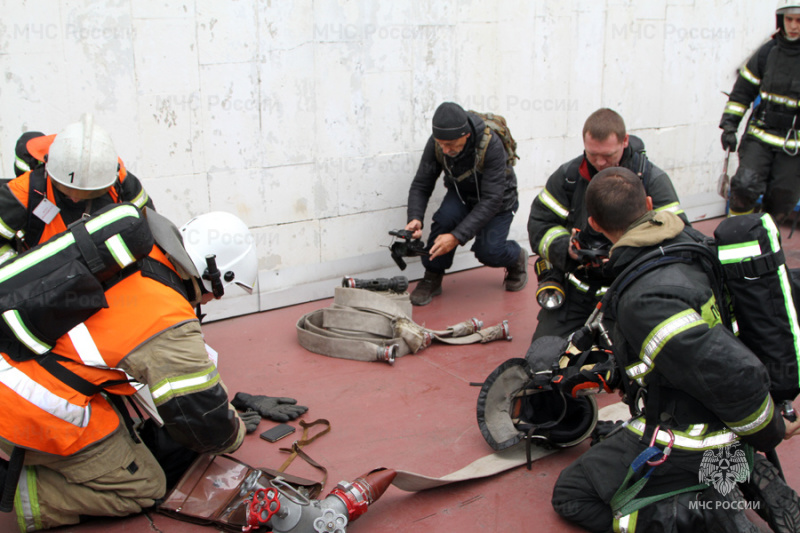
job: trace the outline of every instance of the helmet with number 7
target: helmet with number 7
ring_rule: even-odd
[[[45,168],[52,180],[68,188],[85,191],[96,191],[106,189],[114,185],[118,177],[118,157],[109,133],[95,123],[92,114],[84,114],[81,121],[69,125],[56,136],[49,149]]]
[[[231,213],[218,211],[208,213],[195,217],[180,228],[185,248],[201,276],[205,289],[210,292],[214,292],[208,270],[208,256],[215,256],[215,262],[221,276],[222,285],[226,290],[231,285],[236,285],[251,295],[257,282],[258,264],[253,235],[243,221]]]

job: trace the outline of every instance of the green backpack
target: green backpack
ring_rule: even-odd
[[[476,168],[478,172],[483,172],[485,156],[492,134],[495,133],[500,137],[507,155],[507,165],[514,166],[519,158],[516,152],[517,143],[512,136],[506,120],[503,116],[491,113],[483,113],[471,110],[468,113],[478,116],[484,121],[485,125],[484,133],[479,144],[476,149]],[[443,161],[443,153],[438,143],[435,143],[435,156],[440,165],[444,166]],[[460,181],[472,172],[468,172],[454,179]]]

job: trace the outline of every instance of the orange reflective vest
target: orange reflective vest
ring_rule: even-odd
[[[0,436],[18,446],[56,455],[70,455],[110,435],[119,426],[119,418],[114,409],[102,395],[85,396],[50,374],[35,361],[14,362],[4,354],[0,354],[0,401],[5,413],[0,419]],[[111,380],[125,380],[126,373],[116,369],[121,361],[134,350],[161,332],[197,318],[190,303],[173,289],[136,271],[105,292],[109,307],[101,310],[57,341],[52,353],[68,358],[62,365],[84,379],[98,385]],[[131,385],[123,384],[107,389],[117,394],[130,395],[136,391]],[[173,268],[162,252],[155,246],[149,256]]]

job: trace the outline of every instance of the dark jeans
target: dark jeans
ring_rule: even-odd
[[[507,240],[509,229],[518,206],[518,201],[512,209],[498,213],[476,234],[474,243],[471,248],[479,262],[490,267],[509,267],[515,264],[519,257],[521,246],[515,241]],[[432,245],[437,236],[451,232],[470,214],[470,209],[462,203],[457,194],[453,190],[448,190],[438,210],[434,213],[428,243],[428,249]],[[457,247],[449,253],[438,257],[431,261],[427,256],[422,256],[422,263],[426,270],[437,273],[443,273],[452,266],[454,257]]]
[[[744,135],[739,150],[739,167],[731,180],[731,209],[740,213],[754,208],[759,196],[763,194],[763,210],[779,222],[791,212],[800,198],[800,155],[791,156],[782,151],[755,139],[749,135]]]

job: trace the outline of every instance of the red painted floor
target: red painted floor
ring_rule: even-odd
[[[428,306],[414,309],[414,320],[436,329],[476,316],[488,326],[508,319],[514,340],[459,347],[436,344],[417,355],[405,356],[392,365],[335,359],[308,352],[296,343],[295,323],[302,314],[331,305],[329,299],[208,324],[205,328],[207,342],[220,353],[220,371],[232,397],[235,392],[295,397],[310,409],[302,418],[308,422],[323,417],[332,423],[332,431],[304,449],[310,456],[328,468],[329,476],[323,497],[341,480],[351,480],[377,467],[402,469],[438,477],[454,471],[491,452],[476,425],[475,406],[479,389],[469,382],[481,382],[493,369],[510,357],[523,357],[536,324],[535,279],[520,293],[507,293],[502,288],[503,270],[482,268],[445,276],[444,293]],[[348,526],[348,532],[404,532],[568,532],[580,530],[559,519],[550,506],[551,489],[560,471],[588,447],[586,443],[535,462],[531,472],[521,467],[487,479],[463,483],[419,493],[408,493],[391,486],[366,514]],[[149,532],[175,533],[211,531],[215,528],[189,524],[153,513],[121,519],[104,519],[55,530],[62,533]],[[278,449],[291,443],[291,437],[272,445],[251,434],[235,456],[254,466],[279,467],[287,456]],[[785,442],[779,450],[789,483],[800,488],[800,464],[791,459],[800,452],[800,438]],[[789,266],[800,266],[800,234],[784,242]],[[319,480],[318,472],[297,458],[286,472]],[[17,530],[11,514],[0,516],[0,532]],[[719,221],[709,220],[695,225],[708,233]],[[274,423],[263,420],[258,432],[268,429]],[[602,405],[616,401],[616,396],[602,398]]]

